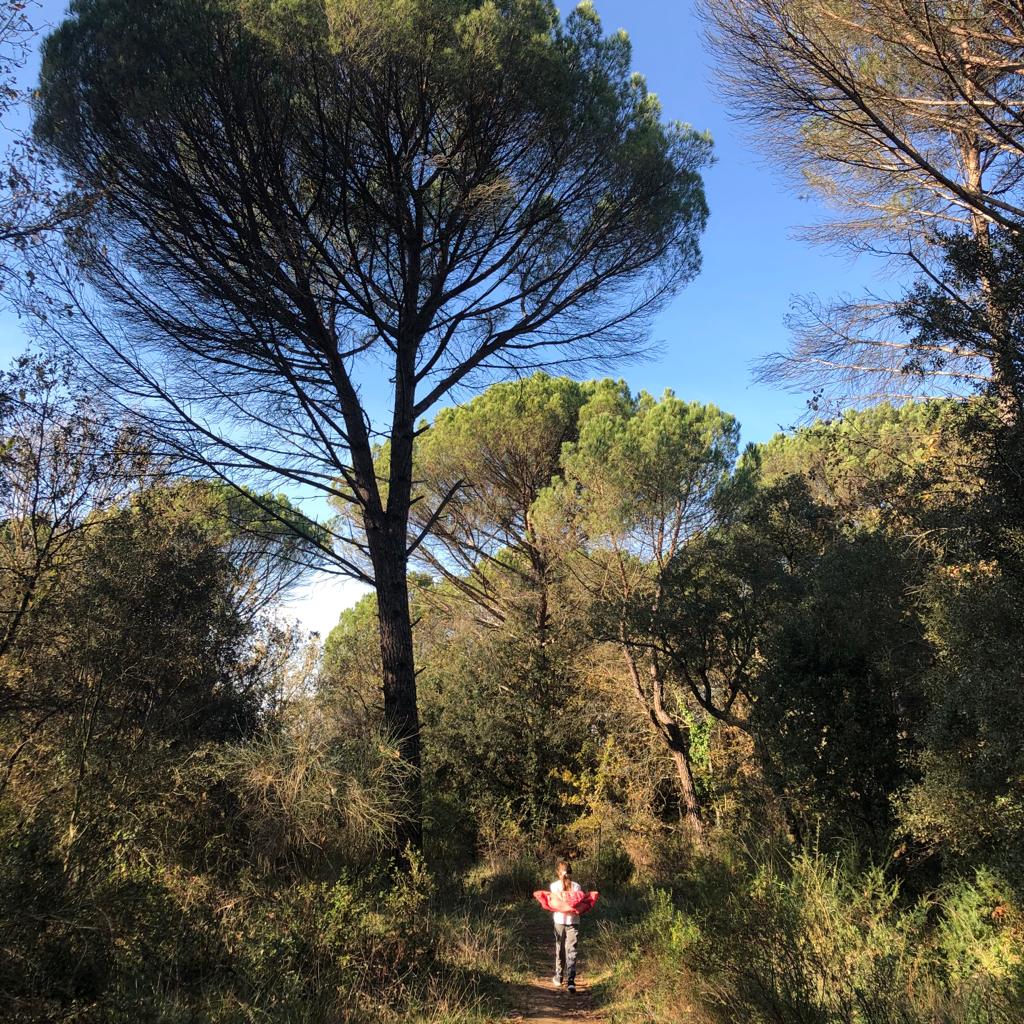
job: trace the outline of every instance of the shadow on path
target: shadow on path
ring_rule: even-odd
[[[507,992],[508,1002],[515,1008],[506,1014],[506,1020],[532,1021],[536,1024],[554,1024],[559,1021],[574,1021],[578,1024],[601,1024],[606,1018],[595,1006],[586,975],[585,944],[588,934],[584,931],[580,943],[582,955],[578,963],[577,993],[569,994],[564,987],[556,990],[551,981],[553,966],[553,939],[549,915],[538,914],[537,920],[531,919],[527,929],[531,948],[531,967],[534,977],[526,983],[510,986]]]

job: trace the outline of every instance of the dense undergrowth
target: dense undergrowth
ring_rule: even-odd
[[[891,871],[806,849],[789,853],[732,853],[695,861],[686,871],[645,888],[635,886],[604,900],[595,943],[595,964],[611,973],[601,988],[613,1021],[789,1024],[1011,1024],[1024,1018],[1024,921],[1005,884],[988,871],[947,882],[933,892],[917,897],[905,893]]]
[[[510,922],[508,909],[486,905],[473,894],[441,897],[422,866],[326,881],[274,885],[248,876],[225,883],[172,866],[137,861],[97,864],[86,894],[59,884],[60,866],[45,858],[29,862],[30,851],[8,842],[2,865],[3,906],[20,912],[3,920],[3,1019],[12,1021],[195,1022],[230,1024],[254,1021],[323,1022],[468,1022],[488,1020],[500,1002],[502,982],[517,978],[522,970],[521,929]]]

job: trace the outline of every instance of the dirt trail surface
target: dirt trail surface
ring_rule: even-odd
[[[532,951],[531,964],[533,976],[528,982],[510,987],[508,998],[513,1008],[507,1013],[505,1020],[527,1021],[536,1024],[555,1024],[562,1021],[572,1021],[578,1024],[605,1024],[607,1017],[596,1008],[590,988],[595,979],[587,972],[586,943],[591,933],[585,926],[581,931],[580,947],[581,953],[577,963],[577,992],[569,995],[564,986],[558,990],[552,984],[554,945],[550,915],[540,913],[536,920],[531,919],[528,931]]]

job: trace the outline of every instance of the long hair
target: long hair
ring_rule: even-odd
[[[567,892],[571,890],[572,882],[572,868],[571,863],[567,860],[559,860],[556,866],[556,871],[562,881],[563,891]]]

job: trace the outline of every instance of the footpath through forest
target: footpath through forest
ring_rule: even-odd
[[[573,1021],[579,1024],[601,1024],[608,1019],[596,1006],[592,990],[597,979],[589,974],[587,966],[586,932],[583,937],[578,965],[577,992],[570,995],[565,988],[557,989],[552,984],[554,946],[549,914],[530,920],[527,930],[531,953],[531,977],[525,982],[510,986],[506,997],[511,1009],[505,1016],[505,1020],[531,1021],[535,1024],[551,1024],[562,1021]]]

